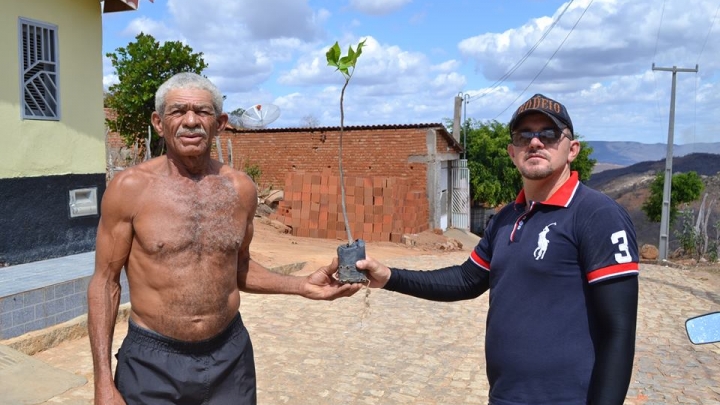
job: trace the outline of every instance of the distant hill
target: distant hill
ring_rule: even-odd
[[[594,149],[591,158],[596,159],[598,163],[626,166],[632,165],[636,163],[661,159],[666,158],[666,144],[662,143],[648,144],[633,142],[595,141],[587,141],[588,145]],[[673,145],[673,157],[679,157],[694,153],[710,153],[720,155],[720,142],[713,143],[699,143],[679,145]]]
[[[660,224],[649,222],[641,209],[649,194],[649,186],[656,174],[665,170],[665,158],[659,160],[638,163],[625,167],[606,170],[592,175],[587,185],[604,193],[617,201],[628,211],[634,224],[639,245],[647,243],[658,245]],[[704,153],[695,153],[673,159],[673,173],[695,171],[702,177],[705,185],[705,190],[711,198],[720,198],[720,156],[716,154]],[[678,222],[674,226],[670,236],[670,249],[673,250],[678,247],[676,232],[680,230],[682,225]],[[715,225],[720,217],[720,200],[713,207],[714,213],[711,217],[710,223]],[[697,211],[700,201],[696,201],[690,206]],[[714,237],[719,230],[709,229],[709,233]]]
[[[619,177],[629,176],[628,175],[645,177],[647,176],[654,177],[655,173],[660,172],[665,170],[665,158],[660,160],[640,162],[629,166],[618,168],[605,170],[601,172],[592,174],[590,179],[587,183],[591,188],[602,189],[610,182]],[[672,161],[673,165],[673,173],[695,171],[700,175],[713,176],[720,171],[720,155],[707,153],[694,153],[680,157],[674,157]]]

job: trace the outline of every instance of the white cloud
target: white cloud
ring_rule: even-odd
[[[439,64],[431,66],[430,68],[432,71],[449,72],[453,72],[457,70],[460,66],[460,62],[456,60],[449,60]]]
[[[119,83],[119,79],[117,75],[113,74],[108,74],[103,76],[103,88],[106,90],[111,86],[117,83]]]
[[[559,22],[531,55],[511,77],[515,81],[526,81],[532,79],[567,37],[566,41],[542,74],[544,80],[569,80],[588,77],[605,78],[623,75],[633,71],[648,70],[654,54],[657,62],[676,64],[691,55],[697,58],[701,45],[697,43],[697,29],[691,29],[700,26],[708,28],[717,5],[707,1],[693,0],[666,3],[662,29],[656,55],[655,48],[661,9],[642,2],[629,2],[614,0],[595,0],[574,30],[572,28],[588,5],[590,0],[573,2]],[[549,26],[553,17],[538,17],[521,26],[498,33],[486,33],[462,40],[458,43],[459,52],[475,61],[477,66],[488,79],[497,80],[521,59],[540,38]],[[720,50],[716,40],[704,50],[710,54]],[[692,7],[698,12],[689,13],[685,11]],[[672,18],[680,14],[684,18]]]
[[[422,58],[422,54],[404,54],[396,45],[384,48],[372,37],[366,37],[362,53],[356,65],[357,73],[353,73],[353,82],[362,81],[364,85],[376,83],[386,83],[391,76],[391,72],[401,74],[414,64],[413,60]],[[306,56],[301,56],[295,67],[288,71],[281,74],[278,80],[279,84],[290,85],[302,85],[336,83],[343,81],[340,72],[329,74],[333,70],[327,64],[325,55],[330,46],[328,45],[316,50]],[[349,40],[355,50],[359,40]],[[343,55],[347,54],[347,45],[341,45]]]
[[[447,73],[440,74],[431,80],[430,85],[436,92],[437,96],[452,96],[457,92],[453,89],[463,88],[466,83],[465,77],[455,72]]]
[[[500,87],[514,96],[508,99],[497,95],[482,97],[495,102],[471,108],[490,118],[508,119],[515,107],[534,94],[541,92],[565,102],[572,116],[576,129],[590,139],[627,140],[630,131],[638,141],[664,142],[662,132],[666,134],[669,105],[670,72],[652,72],[651,65],[693,67],[698,60],[712,73],[720,66],[720,62],[713,55],[720,53],[720,42],[709,39],[700,59],[700,51],[717,9],[717,3],[701,0],[667,1],[660,26],[662,7],[643,2],[612,0],[595,0],[573,30],[590,0],[572,2],[560,21],[527,59]],[[522,25],[499,32],[487,32],[459,41],[458,48],[462,55],[475,63],[476,70],[491,82],[502,79],[538,41],[566,5],[561,5],[554,15],[534,18]],[[677,121],[693,121],[692,110],[697,107],[698,124],[712,115],[709,105],[696,104],[693,97],[710,95],[718,107],[717,83],[708,83],[696,93],[694,74],[678,74]]]
[[[315,42],[325,35],[323,25],[332,14],[326,9],[311,10],[307,0],[272,0],[256,1],[244,0],[224,1],[221,8],[216,2],[189,0],[168,0],[167,7],[168,12],[163,15],[164,21],[155,20],[145,17],[135,19],[122,31],[126,35],[135,35],[141,31],[150,34],[160,41],[179,40],[188,45],[196,52],[202,52],[204,61],[209,65],[206,74],[213,77],[224,92],[246,92],[255,89],[271,77],[277,64],[294,60],[298,54],[315,48]]]
[[[122,35],[134,37],[141,33],[149,34],[159,41],[174,40],[179,37],[179,33],[172,29],[162,22],[153,20],[147,17],[138,17],[140,18],[133,19],[121,33]]]
[[[307,42],[320,38],[324,33],[322,25],[330,14],[325,8],[314,12],[310,7],[307,0],[235,0],[218,3],[193,0],[168,0],[168,7],[181,31],[190,37],[208,40],[212,38],[219,40],[240,36],[247,40],[267,40],[277,38],[297,38]]]
[[[700,64],[699,74],[678,73],[676,125],[678,133],[687,138],[697,130],[697,140],[715,136],[716,112],[720,106],[720,87],[716,72],[720,66],[720,41],[716,40],[720,25],[719,21],[704,44],[719,4],[706,0],[667,0],[661,26],[662,6],[636,1],[594,0],[577,27],[573,28],[591,0],[575,0],[549,35],[508,79],[491,87],[533,47],[568,3],[549,9],[546,15],[529,15],[519,23],[486,33],[482,28],[510,21],[503,12],[519,14],[501,6],[485,7],[473,2],[471,6],[493,16],[478,16],[478,25],[442,25],[453,12],[454,0],[447,4],[447,15],[439,13],[432,5],[404,0],[351,0],[347,2],[325,2],[322,9],[309,0],[229,0],[220,3],[208,0],[170,0],[152,5],[161,11],[131,20],[109,35],[130,37],[146,31],[160,41],[181,41],[203,55],[209,66],[205,73],[227,94],[226,110],[258,103],[275,103],[283,109],[280,119],[272,126],[296,126],[306,114],[316,116],[322,125],[339,126],[339,98],[343,77],[326,64],[325,53],[337,38],[344,52],[363,38],[368,39],[345,97],[346,125],[355,125],[437,122],[452,115],[453,97],[462,92],[473,100],[466,106],[469,119],[506,121],[521,102],[539,92],[566,103],[579,133],[592,140],[633,139],[663,143],[667,132],[671,73],[651,71],[651,65],[691,67]],[[105,86],[116,80],[106,57],[103,61]],[[438,24],[420,32],[419,28],[431,19]],[[387,15],[401,10],[403,18]],[[489,18],[498,19],[491,24],[483,24]]]
[[[363,13],[376,16],[389,14],[400,9],[411,2],[413,0],[351,0],[350,3],[353,8]]]
[[[452,99],[466,84],[465,76],[455,71],[460,66],[459,62],[452,60],[432,65],[424,53],[407,51],[395,45],[382,44],[373,37],[366,37],[365,46],[357,64],[357,70],[346,90],[344,102],[346,125],[388,124],[422,122],[436,122],[452,114]],[[322,48],[305,57],[301,57],[296,65],[279,76],[278,83],[288,86],[302,86],[307,89],[300,93],[293,93],[291,97],[278,97],[277,102],[284,105],[285,116],[276,125],[295,125],[302,116],[310,114],[320,118],[322,125],[339,125],[339,98],[343,80],[341,74],[326,65],[325,54],[327,48]],[[325,85],[321,91],[316,92],[307,86]],[[345,41],[356,45],[358,39]]]

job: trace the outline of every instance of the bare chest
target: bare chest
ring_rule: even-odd
[[[149,191],[133,221],[136,242],[140,244],[145,253],[162,255],[166,254],[187,253],[200,254],[214,252],[237,252],[245,235],[247,213],[230,181],[220,176],[213,176],[200,182],[176,181],[158,182]]]

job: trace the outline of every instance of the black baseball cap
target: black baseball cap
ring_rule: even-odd
[[[572,122],[565,106],[558,102],[541,94],[535,94],[534,96],[522,104],[514,113],[509,123],[509,128],[511,133],[520,118],[531,113],[542,113],[551,118],[559,129],[568,128],[574,139],[574,132]]]

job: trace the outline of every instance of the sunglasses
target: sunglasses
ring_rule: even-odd
[[[529,145],[533,138],[537,138],[546,146],[551,146],[557,144],[564,136],[571,140],[571,138],[558,129],[548,129],[537,132],[524,131],[512,133],[512,144],[517,147],[524,147]]]

